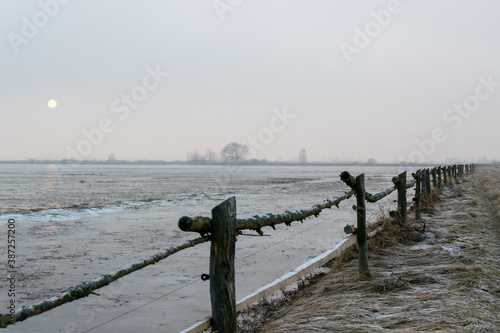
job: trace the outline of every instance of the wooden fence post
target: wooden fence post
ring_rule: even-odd
[[[469,166],[467,163],[465,166],[465,173],[468,174],[469,174]]]
[[[453,165],[452,170],[455,183],[456,184],[458,184],[457,166],[458,165]]]
[[[426,176],[425,169],[421,169],[420,179],[421,181],[421,194],[425,197],[427,192],[426,189],[426,179],[425,174]]]
[[[222,333],[237,333],[237,318],[235,288],[235,279],[234,266],[236,234],[236,201],[235,197],[231,197],[216,207],[212,211],[212,238],[210,256],[210,289],[212,312],[212,322],[213,330]]]
[[[406,189],[406,179],[407,175],[406,171],[397,176],[393,178],[393,183],[397,186],[398,194],[398,212],[403,224],[406,224],[407,220],[407,212]]]
[[[430,170],[427,168],[425,171],[426,190],[427,197],[428,196],[430,196],[431,192],[431,187],[430,174]]]
[[[441,191],[442,187],[442,179],[441,175],[442,171],[441,170],[441,166],[438,166],[437,169],[438,185],[438,187]]]
[[[416,180],[415,197],[415,219],[418,220],[421,218],[420,207],[421,183],[421,179],[420,181],[421,175],[421,170],[417,170],[414,176],[415,180]]]
[[[367,254],[367,243],[366,220],[366,208],[365,193],[364,174],[360,174],[356,179],[356,185],[355,187],[357,203],[356,207],[357,215],[357,241],[358,245],[359,265],[359,275],[366,275],[369,277],[368,261]]]
[[[432,176],[432,183],[434,188],[438,187],[437,186],[437,180],[436,167],[435,167],[431,170]]]
[[[450,166],[448,166],[447,169],[449,181],[449,184],[450,186],[453,185],[452,176],[452,167]]]
[[[443,178],[444,186],[448,186],[447,167],[445,166],[446,167],[442,167],[443,174]]]

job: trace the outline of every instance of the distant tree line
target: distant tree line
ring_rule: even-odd
[[[250,154],[250,150],[248,146],[234,142],[228,144],[218,153],[208,148],[204,154],[199,152],[198,150],[187,154],[187,162],[193,164],[242,164],[240,163],[249,164],[257,164],[268,163],[268,160],[247,159]],[[307,152],[305,148],[302,148],[299,153],[298,160],[299,164],[304,164],[308,163],[307,156]]]
[[[187,154],[187,161],[191,163],[200,164],[206,164],[225,163],[238,164],[246,160],[249,154],[249,150],[248,146],[233,142],[228,144],[221,150],[219,154],[209,148],[204,155],[198,151],[191,152]]]

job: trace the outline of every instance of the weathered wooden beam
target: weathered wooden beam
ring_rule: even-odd
[[[442,167],[443,175],[444,186],[448,186],[448,182],[447,167],[445,166],[446,167]]]
[[[441,191],[442,187],[442,173],[441,166],[438,166],[436,170],[437,175],[438,179],[438,187]]]
[[[397,186],[393,186],[393,187],[387,189],[381,192],[374,194],[365,191],[365,199],[367,202],[374,203],[380,200],[397,190]],[[341,180],[345,182],[349,187],[354,188],[355,188],[356,184],[356,179],[352,176],[346,171],[344,171],[341,175]],[[407,183],[407,187],[412,187],[414,184],[414,182]]]
[[[415,186],[416,183],[415,180],[413,180],[409,182],[406,184],[406,189],[413,188],[411,187]]]
[[[352,189],[355,189],[356,185],[356,179],[352,176],[346,171],[345,171],[341,173],[340,177],[342,181]]]
[[[235,197],[231,197],[216,207],[212,211],[212,237],[210,256],[210,290],[212,310],[212,325],[215,331],[223,333],[237,333],[237,316],[235,292],[235,277],[234,266],[236,234],[236,201]]]
[[[374,203],[384,198],[390,194],[398,189],[396,185],[392,187],[387,189],[381,192],[375,194],[371,194],[365,191],[365,197],[366,201],[370,203]],[[406,189],[413,187],[415,185],[415,181],[414,180],[412,181],[407,183],[406,185]],[[396,178],[398,177],[393,177]]]
[[[418,220],[421,218],[420,205],[421,207],[421,187],[420,189],[421,183],[421,170],[417,170],[413,175],[416,184],[415,195],[415,219]]]
[[[429,196],[430,196],[431,192],[431,188],[430,171],[428,167],[426,170],[425,168],[425,172],[426,190],[426,195]]]
[[[318,216],[324,209],[328,209],[337,205],[344,200],[349,199],[355,192],[353,190],[331,200],[327,200],[310,208],[292,212],[287,211],[287,212],[280,214],[269,214],[261,216],[256,215],[254,217],[242,219],[237,219],[236,226],[236,230],[254,230],[263,235],[261,228],[264,227],[269,226],[274,228],[275,225],[284,223],[288,225],[295,221],[301,221],[311,216]],[[184,216],[179,221],[178,225],[181,230],[187,232],[196,232],[204,235],[211,232],[211,226],[212,220],[207,217],[190,217]]]
[[[103,275],[91,281],[83,283],[68,289],[58,295],[45,300],[16,310],[15,315],[14,323],[22,321],[26,319],[50,310],[59,306],[87,296],[93,293],[93,291],[108,285],[112,282],[117,280],[133,272],[160,261],[184,249],[209,241],[207,237],[203,237],[188,241],[170,248],[164,251],[131,264],[121,268],[108,274]],[[0,314],[0,323],[6,326],[12,324],[10,315]]]
[[[366,220],[366,212],[365,193],[364,174],[360,174],[356,179],[356,187],[355,185],[357,203],[356,207],[357,217],[357,236],[358,248],[359,264],[358,266],[359,270],[359,274],[363,276],[369,277],[369,273],[367,253],[367,243]]]
[[[179,219],[178,224],[179,228],[183,231],[191,231],[201,233],[199,234],[203,236],[210,233],[212,228],[211,223],[211,218],[199,216],[193,217],[184,216]]]
[[[387,189],[387,190],[380,192],[376,194],[371,194],[365,191],[365,198],[367,202],[374,203],[382,199],[387,196],[398,189],[396,188],[398,187],[394,186],[392,187]]]
[[[422,169],[421,172],[421,178],[420,176],[421,182],[421,187],[422,195],[425,197],[427,195],[426,186],[426,179],[425,175],[426,175],[425,169]]]
[[[435,189],[437,186],[437,171],[435,166],[431,171],[432,177],[432,185]]]
[[[397,176],[399,177],[393,177],[393,181],[398,189],[398,212],[400,217],[403,224],[405,224],[407,220],[407,212],[406,189],[406,179],[407,175],[406,171]]]

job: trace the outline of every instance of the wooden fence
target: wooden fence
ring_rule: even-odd
[[[208,235],[211,239],[210,268],[210,275],[204,277],[210,279],[210,290],[212,309],[212,316],[193,325],[180,333],[199,333],[211,327],[217,332],[226,333],[237,333],[237,320],[238,312],[262,299],[300,279],[339,255],[354,244],[358,245],[359,276],[369,274],[367,247],[367,240],[376,234],[380,228],[367,235],[366,226],[366,202],[374,203],[398,190],[397,210],[390,214],[403,224],[407,222],[407,189],[416,185],[414,203],[416,219],[421,219],[420,204],[421,196],[427,197],[431,195],[431,185],[439,190],[444,186],[449,186],[458,182],[458,178],[474,171],[474,165],[454,165],[427,169],[421,169],[412,174],[413,180],[407,183],[407,171],[392,179],[394,186],[376,194],[371,194],[365,191],[364,174],[354,177],[347,172],[343,172],[340,177],[345,184],[350,187],[351,191],[341,196],[314,206],[309,209],[275,215],[271,214],[245,219],[236,219],[236,198],[230,198],[212,210],[212,217],[184,217],[179,220],[180,229],[187,232],[197,232],[204,236]],[[261,227],[285,223],[290,226],[291,222],[302,220],[313,215],[317,217],[323,209],[338,205],[342,201],[350,198],[354,193],[356,197],[357,227],[347,225],[344,232],[356,234],[338,243],[335,248],[302,265],[294,271],[265,286],[236,304],[235,293],[234,264],[236,235],[238,230],[248,229],[253,230],[262,235]]]
[[[407,183],[407,173],[404,172],[392,179],[394,186],[376,194],[371,194],[365,191],[364,174],[354,177],[347,172],[341,173],[340,178],[351,190],[345,194],[306,209],[278,214],[270,214],[237,220],[236,200],[233,196],[214,208],[211,217],[182,217],[179,221],[179,227],[182,231],[199,233],[201,237],[188,241],[99,277],[66,290],[62,293],[46,300],[18,309],[13,313],[0,315],[0,329],[7,326],[92,294],[94,290],[101,288],[120,278],[149,265],[154,264],[180,251],[205,242],[211,241],[210,260],[210,274],[201,277],[210,280],[210,290],[212,310],[212,316],[200,321],[181,333],[199,333],[211,327],[218,332],[233,333],[237,331],[237,320],[238,312],[307,275],[339,255],[354,244],[358,244],[359,264],[359,275],[369,274],[367,250],[367,240],[375,235],[380,228],[368,234],[366,230],[366,202],[374,203],[398,190],[398,207],[391,215],[402,223],[407,223],[407,189],[416,185],[414,203],[416,219],[420,219],[420,208],[421,196],[428,197],[431,193],[431,187],[438,189],[458,183],[458,179],[475,171],[475,164],[465,165],[439,166],[432,169],[421,169],[412,174],[413,180]],[[239,230],[247,229],[256,231],[259,235],[263,235],[262,228],[268,226],[275,229],[275,225],[283,223],[290,226],[292,222],[303,220],[311,216],[317,217],[324,210],[336,205],[354,195],[356,196],[357,225],[344,228],[345,232],[352,235],[338,243],[334,248],[309,261],[277,280],[263,287],[236,303],[235,294],[235,276],[234,267],[236,235]]]

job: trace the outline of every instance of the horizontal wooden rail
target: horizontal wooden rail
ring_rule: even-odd
[[[117,280],[133,272],[160,261],[180,251],[199,244],[209,241],[209,237],[201,237],[183,243],[165,250],[159,253],[123,267],[106,275],[103,275],[89,282],[85,282],[79,285],[70,288],[58,295],[40,302],[28,306],[24,306],[20,309],[16,309],[14,323],[22,321],[28,318],[45,312],[62,305],[87,296],[95,290],[108,285],[112,282]],[[5,327],[14,322],[10,315],[0,314],[0,327]]]
[[[331,200],[327,200],[308,209],[300,210],[293,212],[288,211],[281,214],[269,214],[261,216],[256,215],[254,217],[242,219],[237,219],[236,226],[237,231],[246,229],[250,230],[254,230],[261,235],[263,235],[261,228],[267,226],[274,228],[275,225],[283,223],[289,226],[293,221],[301,221],[313,215],[317,217],[324,209],[328,209],[333,206],[337,206],[342,201],[350,198],[354,193],[354,191],[350,191],[341,196],[335,198]],[[211,233],[211,218],[198,216],[196,217],[190,217],[184,216],[179,221],[178,225],[181,230],[187,232],[195,232],[199,233],[203,236],[207,234]]]
[[[398,189],[397,185],[392,187],[381,192],[376,194],[371,194],[365,191],[365,198],[367,202],[374,203],[382,199]],[[345,171],[341,173],[340,177],[343,182],[350,187],[354,189],[356,185],[356,180],[349,172]],[[406,189],[413,187],[415,184],[415,180],[406,184]],[[398,177],[393,177],[392,182],[396,184],[398,180]]]
[[[384,198],[393,192],[397,190],[397,186],[394,186],[390,188],[376,194],[371,194],[365,191],[365,197],[367,202],[374,203]],[[407,189],[412,187],[416,184],[415,180],[412,181],[407,183],[406,186]]]
[[[398,189],[396,188],[398,187],[394,186],[382,192],[373,195],[365,191],[365,197],[367,202],[374,203],[378,201],[387,196]]]

